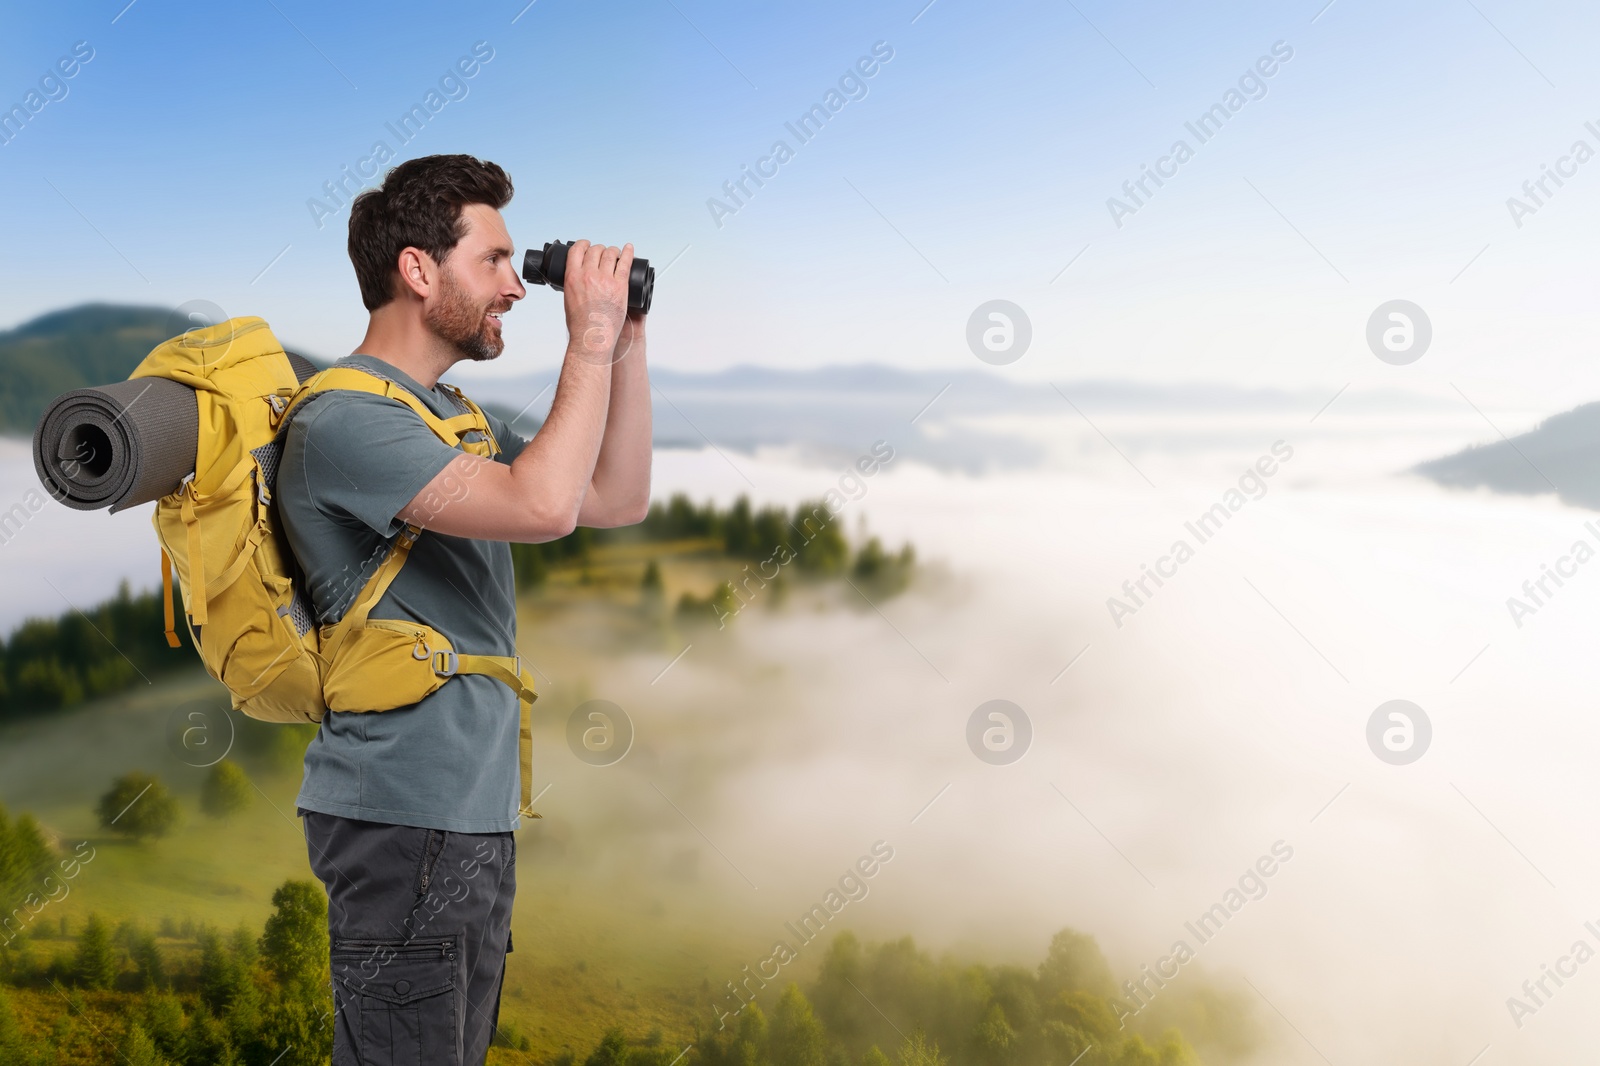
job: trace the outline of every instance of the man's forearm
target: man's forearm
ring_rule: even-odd
[[[580,508],[586,499],[590,473],[594,470],[608,420],[613,371],[610,364],[596,361],[579,349],[568,346],[550,412],[545,422],[511,464],[514,476],[542,499],[559,502],[564,513],[551,517],[579,522]]]
[[[608,414],[589,493],[578,524],[615,525],[632,524],[642,520],[649,506],[652,435],[652,415],[642,327],[630,350],[612,366]]]

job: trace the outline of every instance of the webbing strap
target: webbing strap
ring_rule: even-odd
[[[233,562],[228,569],[207,583],[205,594],[208,598],[228,588],[253,558],[257,547],[266,535],[267,529],[263,520],[258,519],[247,536]]]
[[[180,513],[187,530],[188,573],[191,596],[190,613],[194,625],[203,627],[207,622],[206,584],[202,544],[194,507],[195,491],[191,479],[184,486]]]
[[[179,488],[183,498],[179,513],[186,527],[189,564],[190,613],[195,626],[204,626],[208,620],[207,603],[210,592],[210,584],[206,578],[200,531],[195,509],[199,495],[194,474],[190,474]],[[241,459],[216,488],[207,494],[208,498],[225,496],[237,489],[257,463],[254,457],[248,454]],[[237,565],[232,572],[236,578],[238,570]]]
[[[325,643],[323,654],[331,661],[345,638],[351,632],[364,626],[371,610],[382,597],[401,569],[412,546],[422,531],[420,526],[409,524],[397,536],[393,549],[357,597],[357,599],[334,626]]]
[[[482,409],[469,398],[457,387],[448,383],[438,383],[454,398],[457,404],[465,410],[476,415],[483,415]],[[492,457],[502,450],[489,425],[485,416],[483,435],[490,446],[486,457]],[[466,442],[469,447],[475,442]]]
[[[179,647],[180,642],[175,631],[175,613],[172,600],[172,567],[171,560],[164,546],[161,550],[162,600],[164,619],[164,632],[169,647]]]
[[[542,818],[541,814],[532,809],[532,770],[531,766],[532,748],[531,714],[532,702],[537,699],[533,679],[526,669],[522,668],[520,655],[515,657],[435,652],[433,660],[436,672],[441,672],[441,659],[451,674],[476,673],[491,676],[505,684],[517,695],[520,707],[519,761],[520,777],[520,797],[519,814],[525,817]]]

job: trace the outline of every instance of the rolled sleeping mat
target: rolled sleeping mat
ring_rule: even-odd
[[[36,473],[47,491],[61,503],[81,511],[108,508],[111,513],[150,502],[176,491],[184,479],[194,472],[198,441],[198,409],[193,389],[165,378],[145,377],[67,392],[52,401],[39,421],[32,441]],[[318,372],[318,368],[303,356],[286,352],[300,382]]]

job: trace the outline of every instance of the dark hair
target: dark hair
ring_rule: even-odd
[[[441,265],[466,231],[460,212],[465,204],[484,203],[500,210],[513,197],[512,181],[500,166],[465,154],[445,154],[413,158],[391,169],[380,186],[360,193],[350,206],[348,249],[356,273],[363,304],[371,312],[393,300],[398,254],[408,246],[420,248]]]

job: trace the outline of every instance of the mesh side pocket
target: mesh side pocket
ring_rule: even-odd
[[[282,451],[281,441],[276,439],[251,450],[259,465],[268,493],[276,493],[276,476]]]

